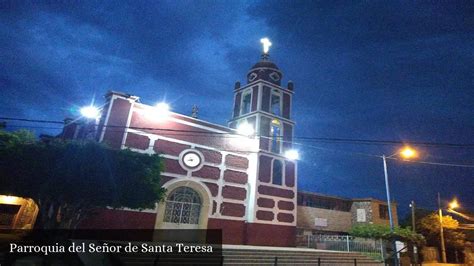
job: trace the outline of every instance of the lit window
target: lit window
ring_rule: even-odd
[[[174,223],[181,224],[199,224],[199,219],[201,207],[201,200],[197,192],[192,189],[188,187],[179,187],[170,194],[166,201],[166,206],[164,218],[164,222]]]
[[[274,161],[273,159],[272,176],[272,183],[278,185],[282,185],[283,173],[283,166],[281,161],[276,159]]]
[[[249,91],[244,93],[242,99],[241,110],[240,114],[242,115],[250,112],[251,108],[251,92]]]
[[[277,91],[273,91],[271,95],[271,113],[272,113],[279,116],[281,115],[281,96],[279,92]]]
[[[281,147],[280,149],[281,143],[281,124],[277,119],[273,119],[271,125],[271,152],[278,153],[280,153]]]

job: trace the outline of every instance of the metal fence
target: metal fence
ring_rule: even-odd
[[[384,248],[382,240],[359,238],[355,238],[351,236],[345,235],[305,235],[301,236],[298,236],[298,241],[302,246],[303,242],[305,247],[323,250],[341,251],[352,252],[358,252],[380,261],[384,260]]]

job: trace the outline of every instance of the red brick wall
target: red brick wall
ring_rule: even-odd
[[[296,220],[295,219],[295,218],[293,214],[285,213],[278,213],[277,218],[277,220],[280,222],[291,223]]]
[[[227,216],[240,217],[244,217],[245,213],[245,205],[241,204],[234,203],[228,202],[222,202],[221,206],[220,211],[221,214]]]
[[[183,150],[191,148],[189,147],[191,146],[178,143],[168,141],[164,140],[156,140],[154,146],[154,151],[159,154],[167,154],[177,156],[178,156]]]
[[[136,134],[132,133],[128,133],[127,136],[125,146],[132,148],[144,150],[148,149],[149,145],[149,138],[146,136]]]
[[[168,172],[172,173],[185,175],[188,172],[182,168],[179,163],[178,160],[170,159],[166,158],[162,158],[162,159],[164,163],[164,172]]]
[[[289,161],[285,161],[285,185],[289,187],[294,187],[295,183],[295,165],[294,163]]]
[[[233,155],[227,155],[225,159],[225,162],[226,166],[232,167],[234,168],[247,169],[248,167],[248,160],[247,158]]]
[[[92,215],[80,223],[79,228],[84,229],[154,229],[156,217],[156,213],[150,213],[144,212],[132,211],[109,209],[99,209],[95,215]]]
[[[257,219],[262,220],[268,221],[272,221],[274,219],[274,215],[273,212],[269,211],[266,211],[260,210],[256,212],[256,215]]]
[[[279,201],[278,204],[278,208],[282,210],[290,210],[288,211],[294,210],[294,206],[295,207],[293,202],[289,201]]]
[[[258,174],[260,182],[266,182],[266,183],[270,182],[271,178],[271,163],[272,159],[271,157],[262,155],[262,156],[259,157],[259,174]]]
[[[273,187],[268,186],[260,185],[258,189],[258,192],[261,194],[281,197],[293,199],[295,193],[291,190],[284,189]]]
[[[197,148],[203,155],[204,156],[204,160],[209,163],[220,164],[222,160],[222,156],[220,152],[215,151],[202,148]]]
[[[266,224],[246,223],[243,221],[238,221],[222,219],[209,218],[208,223],[208,229],[222,229],[223,240],[223,244],[244,244],[251,245],[274,246],[289,246],[287,247],[295,246],[296,230],[296,226],[286,226]]]
[[[224,186],[222,191],[222,195],[224,198],[240,200],[245,200],[246,198],[246,194],[247,194],[245,189],[240,187],[236,187],[225,185],[227,186]]]
[[[276,246],[285,246],[290,247],[295,246],[296,234],[296,226],[287,226],[266,224],[248,223],[247,226],[246,235],[247,239],[246,244],[251,245]]]
[[[103,142],[109,145],[110,147],[119,149],[121,146],[123,137],[127,123],[128,117],[129,112],[131,107],[131,103],[127,100],[118,98],[113,101],[113,103],[105,131],[104,136]]]
[[[199,170],[193,173],[192,175],[198,177],[211,179],[218,180],[220,176],[220,169],[216,167],[208,166],[205,165]]]
[[[208,229],[222,229],[223,240],[223,244],[244,244],[244,240],[245,228],[246,225],[244,221],[238,221],[221,219],[209,218],[208,221]]]
[[[260,207],[269,208],[273,208],[275,205],[275,201],[272,199],[259,197],[257,201],[257,205]]]
[[[212,196],[215,197],[217,196],[218,192],[218,185],[214,183],[204,182],[203,182],[209,189],[211,193]]]
[[[230,182],[242,184],[246,184],[247,182],[247,174],[243,172],[241,172],[230,170],[225,170],[224,173],[224,180],[228,182]]]

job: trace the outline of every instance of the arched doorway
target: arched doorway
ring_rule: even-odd
[[[166,199],[158,204],[157,219],[155,228],[160,229],[206,229],[209,213],[210,200],[209,195],[210,194],[202,185],[197,182],[187,181],[179,181],[164,185],[164,187],[168,190]]]

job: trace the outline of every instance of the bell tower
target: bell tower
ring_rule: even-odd
[[[270,61],[269,50],[271,43],[267,38],[261,40],[263,47],[263,51],[260,61],[255,64],[247,73],[247,85],[241,86],[240,82],[235,82],[234,93],[234,103],[233,116],[229,123],[229,127],[238,129],[243,124],[247,124],[251,126],[258,137],[260,137],[260,150],[269,152],[275,154],[282,154],[291,148],[291,144],[293,137],[294,122],[291,118],[292,97],[294,90],[293,84],[290,80],[286,88],[281,86],[283,74],[276,64]]]
[[[248,197],[246,218],[247,244],[260,245],[265,244],[259,239],[258,235],[278,236],[287,239],[288,243],[295,243],[296,226],[297,168],[296,156],[289,156],[296,151],[286,152],[292,149],[293,132],[295,124],[291,117],[292,99],[294,91],[293,83],[289,81],[287,87],[281,87],[283,74],[276,64],[271,61],[269,54],[270,41],[266,38],[261,40],[263,47],[263,53],[259,61],[246,74],[247,81],[245,85],[241,86],[240,82],[236,82],[234,90],[234,97],[233,116],[229,123],[229,127],[237,129],[241,133],[247,135],[256,135],[258,152],[249,154],[249,160],[253,164],[249,166]]]

